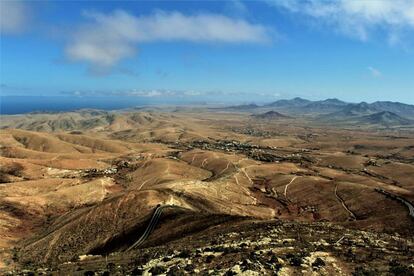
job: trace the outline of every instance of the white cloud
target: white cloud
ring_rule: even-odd
[[[330,1],[322,0],[267,0],[270,4],[278,7],[282,7],[291,12],[304,14],[314,19],[322,21],[326,24],[331,25],[341,32],[357,38],[361,40],[367,40],[373,30],[380,29],[384,30],[388,33],[390,42],[395,39],[395,31],[403,29],[414,30],[414,0],[334,0]]]
[[[140,43],[159,41],[217,42],[224,43],[265,43],[270,41],[269,30],[264,26],[250,23],[241,19],[233,19],[222,15],[210,14],[184,15],[178,12],[158,12],[148,16],[134,16],[120,9],[110,14],[106,14],[94,12],[87,12],[83,14],[90,22],[81,26],[71,36],[65,50],[67,57],[74,61],[82,61],[88,63],[92,71],[98,72],[106,72],[121,60],[135,55],[137,50],[136,46]]]
[[[65,95],[77,96],[84,97],[99,96],[122,97],[141,97],[157,99],[165,99],[169,98],[178,99],[196,99],[215,98],[215,95],[229,99],[250,99],[254,100],[265,99],[271,99],[280,97],[282,94],[275,92],[271,92],[237,91],[223,91],[219,90],[201,91],[191,89],[185,90],[159,89],[121,89],[117,90],[84,90],[64,91],[60,92]]]
[[[192,90],[188,91],[184,91],[183,94],[185,96],[201,96],[209,94],[207,93],[203,93],[199,91],[195,91]]]
[[[28,7],[23,2],[17,1],[6,1],[0,0],[0,33],[5,34],[17,34],[23,31],[27,24],[29,13]]]
[[[368,67],[367,68],[371,74],[371,76],[375,78],[379,78],[383,76],[382,75],[381,71],[380,71],[377,69],[373,67],[370,66]]]

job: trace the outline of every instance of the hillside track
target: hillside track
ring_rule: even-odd
[[[145,230],[135,243],[125,250],[129,251],[140,246],[141,245],[146,241],[149,236],[153,231],[155,227],[158,223],[164,209],[170,207],[175,207],[172,205],[160,205],[162,206],[157,206]]]
[[[356,220],[357,218],[355,214],[349,209],[345,202],[339,195],[337,191],[338,189],[338,183],[335,187],[335,196],[341,204],[343,207],[348,213],[350,217],[350,220]]]
[[[402,197],[378,188],[374,190],[376,191],[385,195],[385,196],[397,201],[398,201],[403,204],[407,207],[409,212],[409,216],[413,218],[414,220],[414,205],[410,202]]]

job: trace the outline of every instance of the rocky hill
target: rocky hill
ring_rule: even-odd
[[[265,113],[252,115],[252,117],[259,119],[273,120],[277,119],[281,119],[292,118],[289,116],[287,116],[275,111],[269,111]]]
[[[384,111],[376,113],[370,115],[364,116],[358,119],[358,122],[362,124],[370,124],[386,126],[397,126],[410,125],[414,124],[414,121],[402,117],[394,113],[387,111]]]
[[[287,107],[291,108],[296,107],[302,107],[312,102],[312,101],[300,98],[301,97],[297,97],[289,100],[284,100],[286,99],[276,101],[268,104],[265,106],[272,107]]]
[[[371,106],[379,110],[391,112],[403,117],[414,118],[414,105],[411,105],[397,102],[383,101],[378,101],[373,103],[372,102]]]
[[[361,102],[363,103],[355,104],[350,104],[346,106],[339,111],[326,115],[326,118],[330,118],[332,119],[336,118],[338,119],[356,117],[368,115],[373,114],[379,111],[379,110],[373,107],[369,104],[365,102]]]

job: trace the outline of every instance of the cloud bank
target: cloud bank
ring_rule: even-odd
[[[250,92],[234,91],[221,91],[217,90],[209,91],[185,90],[157,89],[121,89],[119,90],[85,90],[63,91],[60,93],[63,95],[78,96],[82,97],[101,96],[131,97],[154,98],[161,98],[159,99],[172,98],[176,99],[179,98],[186,98],[201,99],[207,97],[215,97],[219,96],[220,99],[227,97],[232,98],[240,98],[242,99],[248,97],[255,99],[266,98],[270,99],[277,98],[281,96],[281,94],[276,92],[257,92],[259,93],[248,91]]]
[[[398,34],[405,30],[414,31],[414,0],[334,0],[330,1],[322,0],[268,0],[267,2],[272,5],[278,7],[282,7],[290,12],[303,14],[333,27],[340,32],[364,41],[369,39],[372,31],[379,29],[386,32],[390,43],[397,42]]]
[[[146,16],[134,16],[122,10],[117,10],[110,14],[105,14],[97,12],[85,12],[84,15],[89,22],[79,27],[70,37],[65,49],[66,56],[73,61],[86,62],[92,72],[106,72],[123,59],[137,55],[137,44],[158,41],[182,41],[204,43],[265,43],[270,41],[270,33],[267,27],[257,24],[252,24],[242,19],[233,19],[222,15],[210,14],[185,15],[178,12],[159,12]]]
[[[17,34],[22,32],[26,27],[29,15],[29,10],[27,6],[23,2],[17,1],[5,1],[1,0],[0,3],[0,33],[5,34]]]

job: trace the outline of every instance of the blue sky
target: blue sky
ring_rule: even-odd
[[[185,101],[218,100],[225,99],[237,102],[265,102],[298,96],[311,99],[338,98],[351,102],[386,100],[414,103],[414,0],[389,1],[385,0],[336,0],[202,1],[41,1],[19,2],[1,0],[1,95],[29,95],[120,96],[144,97],[148,99],[173,98]]]

